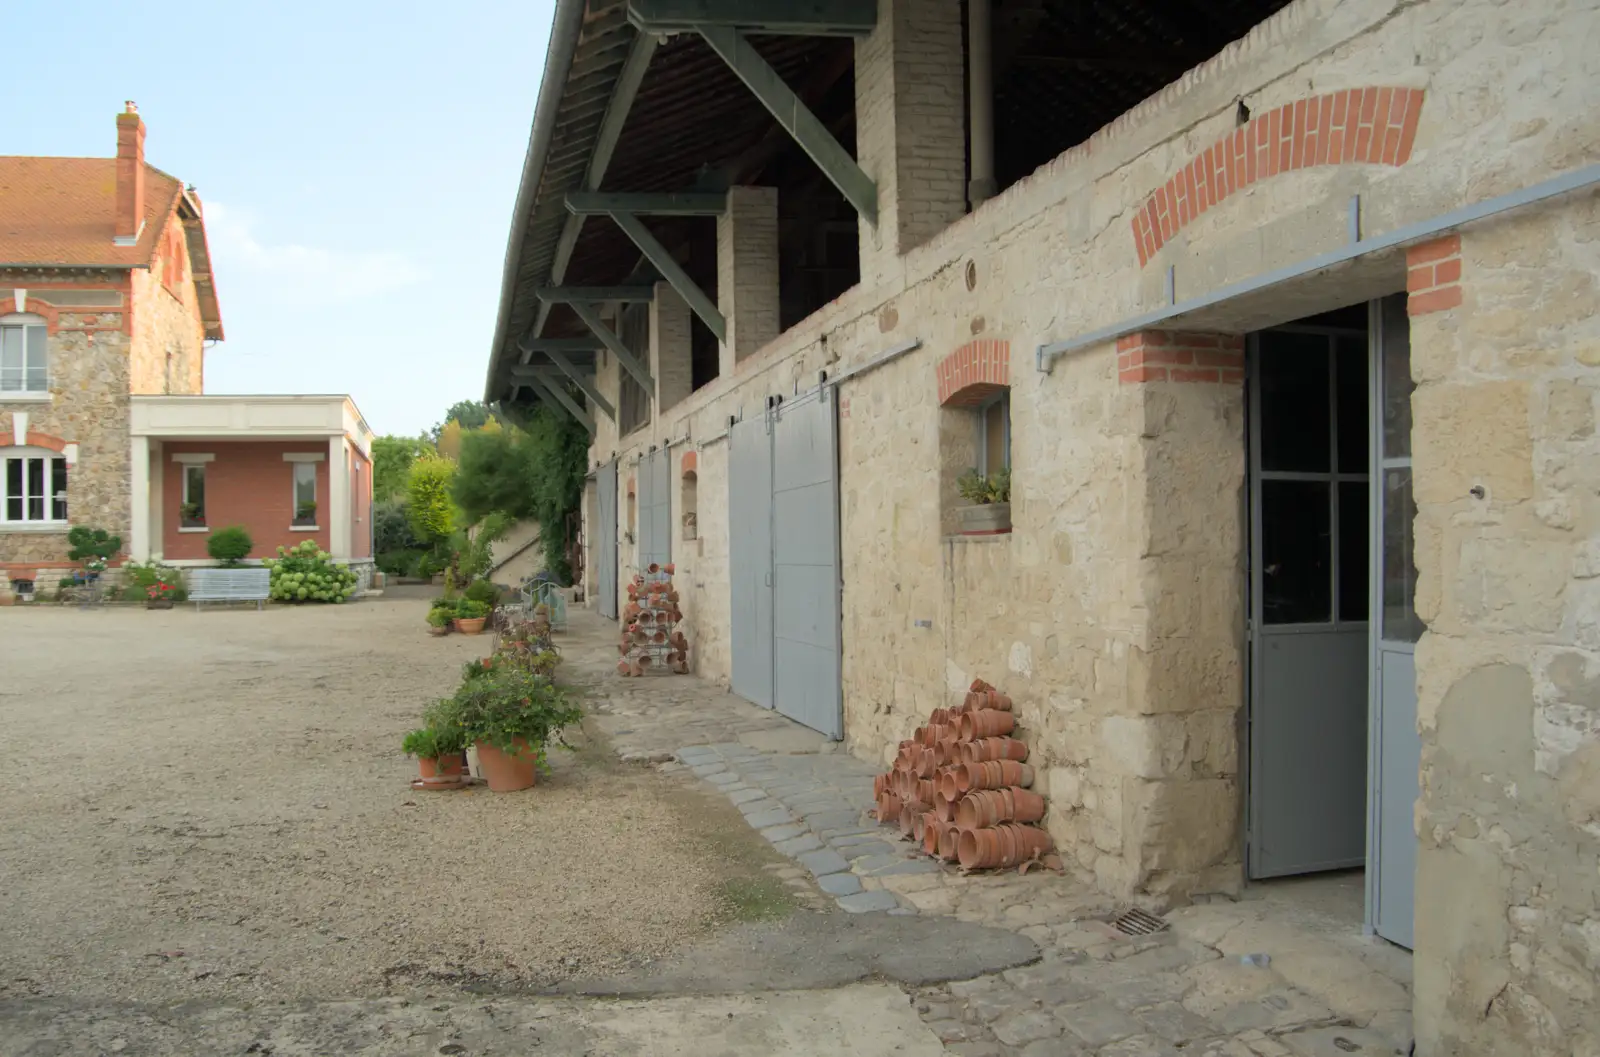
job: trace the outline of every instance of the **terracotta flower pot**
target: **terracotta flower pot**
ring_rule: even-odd
[[[435,758],[419,758],[419,775],[424,780],[441,777],[450,778],[459,778],[463,772],[463,758],[459,753]]]
[[[1022,762],[1027,759],[1029,750],[1026,744],[1019,740],[1007,737],[994,737],[978,739],[962,744],[962,758],[964,762],[980,762],[991,760],[1007,759]]]
[[[877,802],[877,819],[882,823],[891,823],[898,824],[900,811],[902,804],[901,798],[891,792],[886,792],[879,795]]]
[[[487,620],[486,616],[477,618],[457,618],[455,622],[456,630],[465,635],[480,635],[483,631]]]
[[[954,771],[958,791],[964,794],[976,789],[995,789],[1007,786],[1031,787],[1034,776],[1033,767],[1007,759],[964,764]]]
[[[494,792],[511,792],[530,788],[535,784],[537,775],[537,755],[524,739],[518,738],[514,742],[514,754],[507,754],[492,744],[480,741],[476,743],[479,761],[490,790]]]
[[[631,672],[631,666],[627,660],[625,659],[617,661],[617,670],[618,674],[624,677],[630,676]]]
[[[958,844],[961,831],[958,827],[952,824],[944,829],[940,835],[938,853],[939,858],[945,861],[956,861],[958,854]]]
[[[931,810],[916,814],[913,820],[912,839],[920,844],[924,841],[928,820],[937,818]]]
[[[953,800],[944,795],[941,790],[934,803],[935,813],[943,823],[952,823],[956,821],[957,810],[961,801]]]
[[[961,767],[953,767],[945,770],[938,779],[938,787],[941,794],[946,799],[952,801],[958,801],[965,791],[961,785]]]
[[[1012,700],[1006,695],[996,690],[988,690],[983,696],[982,708],[993,709],[1004,711],[1012,711]]]
[[[651,563],[647,568],[648,573],[655,574],[660,571],[660,565],[656,563]]]
[[[432,636],[438,637],[447,635],[451,629],[447,626],[430,626],[428,628],[428,633]]]
[[[668,563],[663,566],[663,571],[669,575],[675,574],[675,563]]]
[[[887,789],[887,781],[888,777],[885,773],[874,776],[873,793],[875,799],[881,796]]]
[[[982,709],[976,712],[968,712],[961,717],[961,729],[964,741],[1010,734],[1015,726],[1015,718],[1011,713],[995,709]]]
[[[977,829],[1009,821],[1025,823],[1037,822],[1044,817],[1046,806],[1044,797],[1019,787],[1006,787],[998,789],[974,791],[963,798],[959,807],[956,820],[963,829]]]
[[[924,802],[917,800],[902,802],[900,812],[899,823],[902,836],[909,837],[913,835],[917,819],[928,811],[928,805]]]

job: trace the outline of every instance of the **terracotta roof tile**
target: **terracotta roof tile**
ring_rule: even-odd
[[[0,265],[131,267],[150,263],[154,255],[156,241],[181,189],[180,181],[146,164],[146,221],[137,246],[118,246],[113,243],[116,177],[116,159],[3,156],[0,160]]]

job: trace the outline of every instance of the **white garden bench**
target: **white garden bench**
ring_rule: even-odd
[[[270,570],[264,567],[246,567],[242,568],[194,568],[187,572],[188,599],[196,604],[198,610],[204,602],[255,602],[260,610],[270,594]]]

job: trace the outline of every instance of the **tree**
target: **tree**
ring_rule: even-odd
[[[454,531],[456,519],[451,494],[453,480],[456,474],[455,463],[437,455],[428,455],[415,461],[410,470],[407,483],[407,517],[417,537],[431,545],[446,541]]]
[[[373,463],[373,486],[374,500],[379,502],[404,495],[409,471],[415,460],[433,452],[433,447],[425,437],[391,436],[376,437],[372,443]]]
[[[586,431],[573,420],[540,407],[529,417],[525,429],[478,430],[464,435],[453,491],[454,499],[468,518],[476,520],[499,510],[519,520],[535,520],[539,525],[546,570],[563,582],[570,582],[571,570],[566,557],[565,527],[568,517],[579,508],[585,475],[589,439]]]
[[[449,408],[441,422],[435,425],[430,432],[432,440],[436,443],[444,429],[450,422],[457,422],[461,429],[469,431],[481,428],[490,420],[490,411],[486,404],[476,401],[466,400],[457,402]]]

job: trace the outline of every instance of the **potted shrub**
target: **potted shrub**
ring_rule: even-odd
[[[461,728],[449,719],[449,709],[436,707],[425,716],[425,725],[406,734],[403,739],[402,748],[405,753],[418,759],[420,779],[426,784],[431,780],[455,780],[449,784],[458,784],[463,775],[466,738]]]
[[[468,598],[462,598],[456,603],[455,618],[455,629],[463,634],[472,635],[482,634],[490,609],[487,604]]]
[[[992,474],[984,475],[973,469],[962,475],[957,482],[959,494],[970,504],[957,509],[962,535],[983,535],[1009,533],[1011,529],[1009,500],[1010,486],[1010,468],[1003,468]]]
[[[552,741],[564,746],[562,729],[580,721],[582,712],[552,681],[517,666],[499,665],[463,682],[447,708],[440,711],[461,728],[467,741],[476,745],[479,763],[492,792],[509,792],[532,787],[539,769],[546,766],[547,749]]]
[[[448,608],[434,607],[429,610],[426,620],[429,627],[430,635],[441,636],[448,634],[454,619],[454,611]]]
[[[193,501],[180,504],[180,526],[186,528],[197,528],[206,526],[205,515],[202,505]]]

